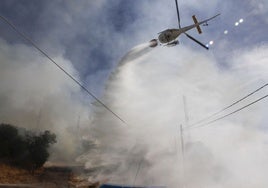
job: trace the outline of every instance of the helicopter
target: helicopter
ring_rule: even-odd
[[[196,28],[199,34],[203,33],[202,32],[200,25],[207,26],[209,21],[215,18],[221,14],[218,14],[212,17],[199,22],[194,14],[192,17],[194,24],[185,27],[181,27],[180,20],[180,16],[179,11],[178,4],[177,0],[175,0],[177,15],[178,20],[178,24],[179,28],[173,29],[167,29],[159,33],[158,39],[152,39],[150,42],[150,47],[156,47],[158,44],[158,40],[160,44],[168,47],[175,46],[179,44],[179,42],[177,38],[182,34],[184,34],[189,38],[201,46],[208,50],[209,49],[208,46],[205,45],[187,33],[186,32],[194,28]]]

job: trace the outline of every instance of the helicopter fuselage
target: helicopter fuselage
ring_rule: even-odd
[[[198,22],[200,23],[190,25],[179,29],[168,29],[163,31],[159,33],[158,40],[163,44],[165,44],[173,41],[177,39],[175,38],[178,38],[180,34],[185,33],[185,32],[194,28],[198,26],[203,23],[205,22]]]

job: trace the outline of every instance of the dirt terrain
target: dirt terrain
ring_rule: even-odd
[[[0,187],[33,187],[50,188],[54,188],[77,187],[81,188],[84,187],[96,188],[100,186],[98,182],[93,183],[79,177],[77,173],[76,175],[71,168],[67,167],[47,167],[37,170],[34,174],[30,174],[28,170],[20,169],[4,164],[0,164]]]

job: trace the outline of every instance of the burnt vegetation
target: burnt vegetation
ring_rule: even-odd
[[[5,163],[29,170],[32,174],[37,169],[43,166],[47,159],[48,159],[49,155],[48,149],[52,144],[56,143],[56,135],[48,131],[40,132],[38,133],[24,129],[15,127],[15,126],[8,124],[0,124],[0,159],[2,163]]]

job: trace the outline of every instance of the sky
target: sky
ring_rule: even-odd
[[[190,187],[267,187],[267,143],[267,98],[255,105],[207,127],[185,131],[185,149],[184,174],[181,168],[181,152],[179,145],[178,125],[188,126],[184,117],[183,96],[185,96],[190,125],[228,105],[267,83],[268,59],[267,33],[268,15],[268,4],[266,0],[225,1],[197,0],[179,1],[181,25],[186,26],[193,23],[191,16],[195,14],[199,21],[221,13],[221,15],[202,28],[203,34],[199,35],[196,30],[188,31],[191,35],[210,46],[209,52],[182,35],[179,38],[180,45],[170,48],[161,46],[151,49],[146,46],[147,42],[159,36],[156,34],[168,28],[177,28],[177,22],[175,4],[173,0],[130,0],[66,1],[2,0],[0,4],[0,15],[6,18],[31,39],[44,51],[122,118],[128,124],[125,125],[97,103],[47,59],[9,27],[5,22],[0,21],[0,121],[38,130],[51,129],[58,134],[58,142],[51,152],[51,160],[80,161],[87,167],[104,166],[114,169],[113,174],[102,168],[93,178],[99,179],[109,177],[110,181],[115,183],[156,184],[175,186],[185,184]],[[229,111],[230,112],[267,94],[267,87],[258,93]],[[85,152],[80,143],[82,138],[94,142],[95,148]]]

